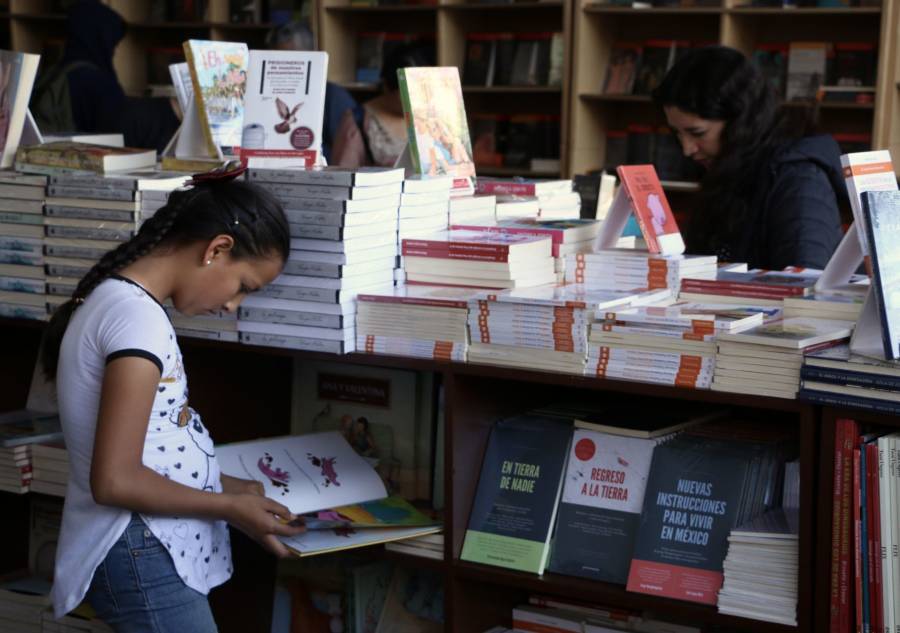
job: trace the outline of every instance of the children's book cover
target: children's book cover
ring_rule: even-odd
[[[324,510],[304,515],[304,524],[308,530],[341,528],[345,527],[360,528],[431,526],[439,525],[439,521],[434,520],[421,512],[401,497],[392,496],[382,499]]]
[[[321,150],[328,54],[323,52],[301,51],[270,51],[250,50],[249,55],[248,84],[245,94],[241,154],[242,160],[254,156],[279,157],[297,157],[307,152]]]
[[[210,156],[216,156],[218,147],[226,154],[235,154],[241,143],[245,91],[247,82],[248,48],[245,43],[198,40],[187,40],[183,45],[186,59],[190,69],[198,111],[208,146]]]
[[[295,514],[300,514],[374,500],[388,496],[383,483],[370,465],[354,451],[339,432],[331,431],[298,436],[289,436],[229,444],[216,447],[216,454],[222,472],[233,477],[258,481],[264,486],[266,496],[284,504]]]
[[[650,253],[675,254],[683,253],[685,246],[679,229],[653,165],[618,166],[617,171],[622,183],[622,187],[631,203],[631,209],[640,227]]]
[[[454,188],[472,188],[475,169],[458,67],[415,67],[398,70],[399,87],[409,134],[409,150],[415,172],[425,176],[449,175],[454,177]]]

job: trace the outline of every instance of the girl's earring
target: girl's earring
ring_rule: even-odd
[[[212,261],[211,259],[210,259],[206,261],[206,266],[211,265]]]

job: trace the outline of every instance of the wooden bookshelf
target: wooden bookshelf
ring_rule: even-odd
[[[575,0],[574,47],[572,70],[568,175],[603,167],[605,163],[605,139],[607,130],[622,129],[630,122],[657,127],[665,124],[663,117],[650,103],[649,96],[603,95],[602,89],[612,45],[615,41],[641,41],[649,39],[668,39],[722,44],[736,48],[749,56],[759,43],[799,41],[870,41],[878,43],[878,70],[875,102],[871,104],[824,103],[820,105],[822,128],[831,133],[871,133],[873,147],[884,147],[900,151],[900,93],[889,88],[900,80],[897,43],[900,36],[898,21],[898,0],[884,0],[883,6],[834,8],[760,8],[740,6],[737,0],[724,0],[720,7],[684,7],[638,8],[610,6],[591,0]]]
[[[814,624],[813,614],[821,609],[822,591],[821,548],[828,522],[823,520],[822,482],[816,479],[829,455],[820,451],[820,409],[803,402],[534,371],[366,354],[332,355],[191,339],[180,340],[190,378],[192,405],[200,411],[219,443],[287,433],[289,429],[293,362],[334,360],[346,364],[436,372],[445,390],[444,482],[445,558],[439,561],[385,551],[381,556],[407,566],[426,568],[444,574],[446,630],[455,633],[480,633],[493,625],[510,625],[512,607],[525,601],[532,592],[608,605],[653,611],[660,618],[686,624],[718,625],[736,633],[811,633],[822,629]],[[627,401],[636,397],[664,408],[676,399],[729,408],[740,418],[759,420],[761,424],[788,425],[796,431],[800,462],[801,505],[798,627],[789,627],[721,614],[713,607],[628,592],[621,586],[549,573],[539,576],[466,562],[459,558],[490,428],[495,419],[535,406],[574,399],[598,402]],[[238,535],[233,540],[236,576],[210,596],[222,633],[269,629],[276,563],[256,546]],[[0,394],[0,411],[23,406],[43,324],[0,318],[0,338],[5,360],[0,372],[5,387]],[[10,510],[2,530],[22,542],[27,530],[27,506],[30,496],[4,495]],[[21,566],[25,548],[8,548],[0,557],[0,573]]]

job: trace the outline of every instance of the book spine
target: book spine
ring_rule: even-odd
[[[345,350],[344,342],[309,338],[250,332],[240,332],[240,341],[246,344],[299,350],[306,351],[325,352],[339,354],[347,353],[352,351],[352,344]]]
[[[900,391],[900,377],[888,376],[858,372],[852,372],[805,365],[801,369],[801,379],[815,380],[832,384],[858,386],[868,388],[894,390]]]
[[[96,199],[120,201],[134,201],[140,198],[134,190],[93,187],[49,185],[47,188],[48,197],[57,197],[61,198],[65,197],[85,199]]]
[[[460,243],[440,244],[431,244],[417,240],[409,239],[403,239],[400,255],[412,257],[422,257],[440,259],[460,259],[504,263],[509,262],[509,253],[506,246],[492,246],[468,245]]]
[[[840,598],[840,535],[843,471],[845,467],[843,460],[843,446],[847,428],[846,420],[838,420],[835,425],[833,486],[832,497],[832,539],[830,581],[830,633],[846,633],[841,627]]]
[[[873,631],[883,631],[884,617],[882,602],[883,596],[881,592],[883,567],[881,556],[882,541],[881,536],[881,515],[877,468],[877,444],[869,442],[865,447],[867,454],[867,464],[872,464],[872,468],[867,470],[867,512],[868,522],[872,527],[872,541],[869,552],[873,566],[870,570],[870,590],[869,599],[870,619]]]
[[[408,146],[408,152],[414,171],[419,174],[422,174],[422,165],[415,127],[408,83],[405,69],[398,70],[398,86],[407,126]]]
[[[872,529],[870,509],[868,503],[869,491],[867,487],[867,482],[871,477],[872,463],[868,461],[865,451],[867,447],[863,446],[858,449],[854,449],[854,514],[860,516],[860,536],[855,556],[858,560],[858,567],[857,574],[861,580],[856,588],[856,602],[859,609],[857,616],[860,633],[870,633],[871,603],[870,587],[873,571],[873,560],[871,546],[871,535]]]
[[[782,300],[788,296],[796,296],[794,295],[785,295],[784,293],[759,290],[746,288],[738,290],[734,289],[710,288],[694,288],[686,287],[682,281],[680,292],[687,293],[702,294],[712,296],[725,296],[751,299],[755,298],[760,299]]]
[[[331,315],[308,312],[298,312],[287,310],[260,308],[246,308],[242,306],[240,310],[240,320],[290,325],[319,327],[333,329],[344,328],[346,324],[343,317],[338,315]]]
[[[198,116],[207,146],[208,156],[212,158],[216,157],[219,151],[214,141],[206,108],[204,103],[200,81],[196,66],[199,60],[195,59],[190,40],[183,42],[183,49],[186,61],[190,72],[191,80],[193,87],[193,93]]]
[[[63,218],[82,219],[107,220],[114,221],[133,222],[138,213],[132,211],[109,209],[100,209],[48,204],[45,208],[46,216]]]
[[[495,195],[537,196],[535,183],[518,183],[506,182],[484,181],[478,181],[476,184],[476,194]]]
[[[768,284],[748,282],[727,282],[707,280],[701,280],[685,278],[682,282],[682,290],[693,292],[702,292],[718,294],[726,294],[730,291],[741,292],[748,291],[769,293],[774,296],[803,296],[808,292],[808,288],[773,284]]]
[[[864,582],[862,546],[862,535],[863,531],[862,524],[864,520],[861,510],[861,501],[862,491],[860,485],[862,464],[860,450],[854,450],[853,461],[853,502],[854,536],[854,563],[855,597],[856,629],[857,633],[863,633],[863,601],[862,586]]]
[[[442,308],[468,309],[468,303],[465,301],[460,301],[433,299],[406,297],[387,295],[359,294],[357,298],[358,302],[363,303],[384,303],[408,305],[421,306],[430,306]]]
[[[858,442],[858,432],[854,421],[848,421],[849,432],[844,441],[843,450],[843,462],[845,466],[842,473],[841,529],[840,558],[840,598],[842,630],[847,631],[850,625],[850,589],[850,573],[851,557],[850,553],[852,513],[852,492],[851,488],[852,480],[852,453],[855,446]]]

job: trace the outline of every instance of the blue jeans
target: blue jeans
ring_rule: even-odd
[[[177,573],[168,551],[150,531],[138,515],[134,514],[128,527],[96,570],[86,597],[98,616],[118,633],[217,633],[217,628],[206,596],[187,586]]]

